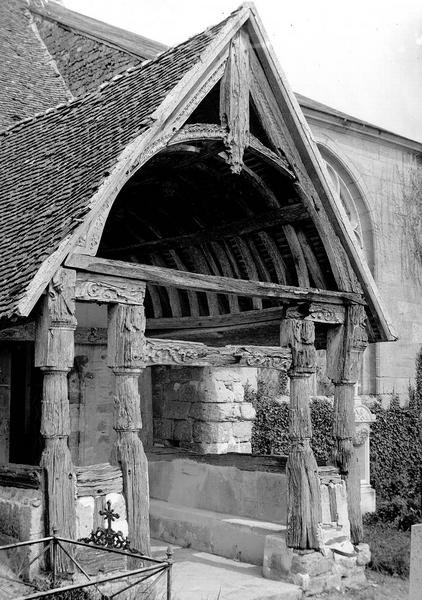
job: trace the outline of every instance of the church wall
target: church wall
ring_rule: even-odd
[[[384,141],[380,138],[374,139],[343,129],[311,122],[311,127],[317,140],[344,159],[354,174],[359,173],[357,182],[363,192],[368,208],[368,215],[360,214],[363,229],[373,227],[374,245],[374,276],[381,296],[399,338],[398,342],[376,344],[375,349],[368,349],[365,366],[363,394],[374,393],[386,397],[395,391],[406,398],[409,381],[414,377],[416,355],[422,344],[421,278],[404,264],[411,251],[404,234],[403,221],[409,213],[408,196],[413,193],[412,179],[417,171],[422,175],[422,167],[416,165],[416,152]],[[368,363],[372,352],[373,369]]]

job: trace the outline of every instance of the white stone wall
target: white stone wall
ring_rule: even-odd
[[[363,194],[367,212],[360,210],[360,216],[363,231],[374,238],[374,258],[373,273],[381,296],[399,338],[398,342],[377,344],[366,351],[362,389],[358,390],[360,394],[376,394],[388,398],[392,392],[400,393],[403,398],[407,397],[408,384],[414,377],[416,355],[422,344],[422,281],[421,272],[414,274],[408,272],[403,263],[407,243],[403,238],[403,220],[408,212],[406,197],[412,190],[411,173],[418,169],[422,173],[422,166],[417,167],[415,151],[384,141],[381,136],[371,137],[353,132],[346,127],[338,127],[309,120],[309,124],[317,141],[323,144],[338,156],[353,175]]]
[[[154,437],[157,442],[188,448],[204,453],[251,452],[251,441],[252,423],[255,416],[255,411],[251,403],[245,401],[245,387],[247,383],[256,389],[256,369],[238,368],[219,368],[155,367],[152,375],[153,387]]]

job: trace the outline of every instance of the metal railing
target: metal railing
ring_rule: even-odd
[[[139,592],[137,598],[151,598],[154,586],[158,590],[158,584],[165,576],[166,580],[162,596],[167,600],[172,600],[172,552],[170,548],[167,549],[167,560],[160,560],[142,554],[138,551],[130,548],[128,542],[124,544],[124,549],[115,548],[104,545],[99,545],[86,540],[76,541],[59,536],[56,533],[48,537],[1,546],[0,551],[9,551],[36,545],[42,545],[41,551],[29,561],[25,561],[16,575],[16,579],[7,579],[21,585],[30,585],[34,590],[36,586],[20,578],[23,572],[29,569],[32,564],[47,557],[50,568],[50,585],[49,589],[35,591],[27,595],[16,597],[15,600],[34,600],[40,598],[65,598],[68,593],[70,598],[73,591],[95,588],[99,594],[100,600],[110,600],[116,598],[123,598],[123,594],[135,588],[145,582],[149,582],[149,587]],[[139,561],[139,568],[132,568],[122,572],[99,577],[90,576],[73,554],[74,547],[79,547],[122,556],[131,561]],[[64,554],[72,565],[86,578],[85,582],[60,585],[63,581],[62,574],[58,570],[58,561],[60,552]],[[115,591],[107,592],[104,588],[106,583],[122,581],[124,583],[123,587]]]

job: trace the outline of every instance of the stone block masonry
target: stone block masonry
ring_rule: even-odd
[[[251,452],[251,442],[252,422],[255,417],[255,410],[250,402],[245,401],[245,386],[256,388],[257,368],[235,368],[167,367],[163,366],[152,368],[153,411],[154,415],[154,441],[165,445],[182,447],[204,453]]]

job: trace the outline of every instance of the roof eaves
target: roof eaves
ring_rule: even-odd
[[[295,95],[305,115],[309,119],[347,129],[371,138],[377,140],[381,139],[386,142],[418,153],[422,153],[422,142],[406,137],[376,125],[330,107],[324,104],[297,93]]]

